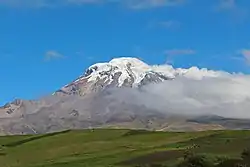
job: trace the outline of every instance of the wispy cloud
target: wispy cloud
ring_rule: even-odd
[[[174,6],[182,4],[185,0],[0,0],[0,5],[12,7],[33,7],[37,8],[46,7],[60,6],[71,5],[77,5],[96,4],[101,4],[112,3],[121,4],[132,9],[142,9],[155,7],[170,6]]]
[[[169,21],[162,21],[158,23],[158,25],[166,28],[175,28],[180,27],[181,23],[177,21],[171,20],[167,20]]]
[[[154,21],[150,21],[147,26],[147,28],[152,29],[156,29],[161,28],[171,30],[176,30],[180,28],[182,24],[181,23],[181,22],[174,20],[165,20],[161,21],[153,20]]]
[[[245,8],[241,6],[237,3],[239,1],[233,0],[220,0],[218,5],[215,8],[217,12],[226,12],[232,15],[234,19],[235,18],[238,21],[244,19],[247,15],[248,14],[247,10],[243,9]]]
[[[196,51],[191,49],[174,49],[170,50],[167,50],[163,52],[168,56],[172,56],[185,55],[192,55],[196,53]]]
[[[174,63],[174,57],[177,56],[189,55],[193,55],[196,54],[196,51],[191,49],[173,49],[169,50],[165,50],[164,52],[164,55],[168,56],[167,57],[166,63],[170,64]]]
[[[25,7],[36,8],[53,7],[57,6],[74,5],[93,4],[97,4],[102,2],[105,0],[0,0],[0,5],[11,7]],[[108,1],[110,0],[106,0]]]
[[[250,49],[243,49],[238,52],[243,56],[243,57],[245,61],[249,66],[250,64]]]
[[[156,7],[171,6],[175,6],[183,4],[186,1],[184,0],[127,0],[126,2],[129,7],[135,9],[142,9]]]
[[[65,58],[65,56],[58,52],[53,50],[49,51],[48,50],[45,54],[45,61],[50,61],[56,59],[60,59]]]
[[[99,3],[104,1],[102,0],[65,0],[69,3],[73,3],[77,4],[86,3]]]
[[[14,7],[36,7],[34,8],[39,7],[39,8],[42,7],[48,7],[48,6],[53,4],[55,2],[48,3],[48,1],[46,0],[0,0],[0,4],[1,6]]]
[[[237,6],[235,0],[220,0],[220,2],[218,6],[218,9],[223,10],[231,10],[236,8]]]

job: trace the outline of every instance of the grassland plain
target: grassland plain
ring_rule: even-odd
[[[66,131],[55,133],[42,135],[12,136],[4,136],[0,137],[0,167],[105,167],[128,166],[135,166],[138,164],[165,163],[170,165],[175,163],[181,159],[184,151],[188,148],[193,148],[195,152],[207,155],[212,158],[223,156],[235,157],[239,156],[242,150],[250,145],[250,131],[215,131],[193,132],[154,132],[139,130],[105,129],[97,129],[93,130],[86,130]]]

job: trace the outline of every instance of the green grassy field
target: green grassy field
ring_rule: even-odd
[[[98,130],[67,131],[58,133],[33,136],[14,136],[0,137],[0,167],[86,167],[102,167],[125,166],[134,166],[137,164],[161,163],[172,164],[182,157],[184,149],[196,145],[195,152],[208,155],[212,157],[225,156],[239,156],[242,150],[250,145],[250,131],[217,131],[195,132],[182,133],[166,132],[153,132],[129,130],[116,130],[100,129]]]

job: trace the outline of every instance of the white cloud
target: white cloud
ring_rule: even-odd
[[[65,57],[65,56],[58,52],[53,50],[49,51],[48,50],[45,54],[45,60],[48,61],[55,59],[60,59]]]
[[[114,90],[111,95],[120,100],[133,104],[146,106],[147,108],[157,110],[165,113],[187,115],[215,115],[233,118],[250,118],[250,113],[249,109],[250,105],[250,76],[241,74],[231,74],[224,72],[208,71],[204,69],[190,72],[188,76],[178,77],[175,80],[167,81],[157,84],[153,84],[146,86],[140,90],[122,89]],[[219,75],[207,75],[204,73],[213,73]],[[204,77],[196,77],[202,75]]]

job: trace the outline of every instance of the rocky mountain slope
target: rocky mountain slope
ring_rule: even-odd
[[[116,58],[107,63],[98,63],[89,67],[84,74],[72,82],[63,87],[49,96],[36,100],[16,100],[0,108],[0,134],[19,134],[44,133],[67,129],[96,128],[102,127],[123,128],[135,128],[155,130],[167,130],[180,131],[216,129],[223,129],[228,128],[224,121],[221,125],[217,118],[215,122],[211,116],[211,123],[207,118],[206,120],[185,115],[178,115],[146,106],[142,104],[131,103],[134,91],[143,91],[143,87],[151,83],[169,82],[178,77],[194,78],[198,80],[207,77],[216,77],[227,74],[220,72],[211,71],[204,69],[199,69],[194,67],[189,69],[175,69],[171,66],[167,65],[161,66],[151,66],[135,58]],[[123,89],[127,92],[132,92],[127,99],[123,98],[119,98],[113,94],[115,89]],[[230,129],[241,128],[240,124],[235,120],[230,123]],[[250,123],[244,123],[242,126],[245,129],[250,127]]]

